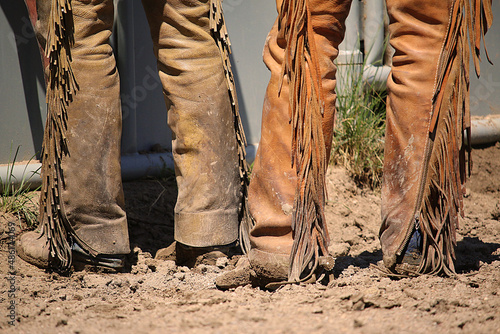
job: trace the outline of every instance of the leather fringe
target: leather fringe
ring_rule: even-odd
[[[249,233],[255,224],[249,215],[247,210],[249,178],[249,168],[246,159],[246,148],[247,142],[240,116],[236,89],[230,61],[231,46],[224,18],[222,4],[222,0],[210,0],[210,27],[214,39],[220,51],[233,115],[234,127],[238,148],[239,170],[241,183],[242,201],[239,217],[240,219],[239,236],[241,249],[246,254],[250,249]]]
[[[477,76],[479,76],[480,47],[481,41],[492,22],[491,0],[457,0],[452,7],[448,31],[438,65],[437,80],[433,100],[432,115],[429,131],[430,138],[426,158],[428,162],[425,182],[420,190],[423,194],[420,211],[415,218],[423,235],[422,261],[416,274],[446,275],[451,276],[455,274],[454,261],[455,257],[456,233],[459,223],[459,215],[463,217],[463,200],[466,178],[470,176],[471,166],[469,91],[469,65],[471,49]]]
[[[40,202],[39,220],[42,225],[42,235],[46,235],[49,243],[49,262],[51,269],[61,272],[66,272],[70,269],[72,262],[71,244],[75,239],[81,242],[82,246],[90,252],[95,253],[79,239],[65,214],[62,192],[65,184],[64,179],[64,172],[61,164],[63,157],[69,155],[66,134],[68,117],[67,112],[68,107],[79,88],[74,74],[71,67],[71,47],[74,43],[74,29],[71,0],[52,0],[47,41],[45,53],[49,60],[49,70],[46,100],[48,107],[48,112],[42,146],[42,167],[41,171],[42,183]]]
[[[324,213],[324,208],[326,196],[325,177],[327,166],[326,148],[322,128],[322,121],[324,106],[324,101],[319,67],[310,12],[307,0],[290,0],[283,1],[279,14],[279,34],[285,38],[286,42],[285,57],[283,65],[280,86],[288,79],[289,85],[290,122],[292,123],[292,164],[295,168],[298,179],[296,189],[292,219],[293,243],[290,257],[289,282],[297,282],[309,280],[318,268],[320,256],[327,255],[329,239]]]

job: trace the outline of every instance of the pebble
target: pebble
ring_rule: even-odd
[[[175,276],[173,277],[181,281],[184,281],[186,275],[184,274],[186,273],[180,272],[176,273],[175,272],[173,276]]]
[[[216,260],[216,266],[221,269],[226,267],[228,265],[229,261],[227,257],[221,257]]]

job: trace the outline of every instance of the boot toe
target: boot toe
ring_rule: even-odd
[[[244,286],[248,285],[252,283],[252,271],[248,259],[245,257],[240,260],[235,269],[227,272],[221,275],[216,278],[215,283],[218,289],[223,290],[227,290],[232,288],[236,288],[240,286]]]
[[[19,236],[16,243],[16,250],[19,257],[25,261],[31,264],[43,269],[47,269],[49,265],[49,244],[47,239],[41,232],[33,231],[29,231]]]

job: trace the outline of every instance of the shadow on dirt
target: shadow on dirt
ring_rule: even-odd
[[[374,252],[370,252],[364,251],[359,255],[355,257],[349,256],[344,256],[336,258],[335,263],[334,269],[333,269],[335,277],[338,278],[342,273],[347,268],[352,265],[359,268],[366,268],[370,266],[370,264],[377,264],[378,261],[382,260],[382,250],[378,250]]]
[[[127,182],[123,184],[124,190],[130,242],[131,248],[138,247],[144,252],[149,252],[154,257],[158,250],[169,246],[174,240],[174,211],[177,195],[177,189],[174,178],[167,178],[165,179],[156,179],[142,180]]]
[[[479,270],[481,263],[485,263],[490,264],[495,261],[499,261],[500,257],[497,251],[500,247],[500,243],[488,243],[484,242],[478,238],[464,237],[463,240],[457,243],[456,254],[456,272],[459,274],[469,273],[473,271]],[[381,250],[378,250],[374,252],[368,252],[366,251],[355,257],[349,256],[345,256],[336,258],[334,269],[333,269],[335,277],[338,278],[350,265],[363,269],[368,267],[372,264],[377,264],[377,262],[381,261],[383,256]]]
[[[133,181],[123,183],[126,202],[126,208],[128,219],[131,248],[138,247],[144,252],[149,252],[154,257],[158,250],[169,246],[174,240],[174,209],[177,196],[177,189],[174,177],[170,176],[165,178]],[[466,273],[480,269],[480,263],[489,263],[500,260],[500,256],[494,253],[500,248],[500,243],[485,243],[477,237],[464,237],[462,241],[457,243],[456,254],[456,273]],[[382,259],[381,249],[374,252],[365,251],[357,256],[345,256],[336,258],[334,273],[336,277],[340,276],[345,269],[352,265],[358,268],[366,268]]]
[[[479,268],[481,263],[485,263],[489,264],[495,261],[500,260],[500,256],[496,252],[500,247],[500,243],[488,243],[484,242],[477,237],[464,237],[463,240],[457,243],[456,254],[457,259],[456,264],[456,269],[457,273],[466,273],[480,269]]]

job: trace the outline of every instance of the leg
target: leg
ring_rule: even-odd
[[[168,123],[173,133],[172,149],[174,157],[176,177],[179,191],[175,211],[175,238],[177,242],[187,246],[199,248],[227,245],[236,241],[238,237],[238,219],[241,200],[241,191],[239,171],[238,146],[235,134],[234,117],[220,50],[217,46],[210,30],[210,0],[142,0],[148,18],[154,45],[154,51],[158,61],[158,68],[168,110]]]
[[[261,138],[253,170],[249,193],[249,211],[255,225],[250,233],[251,249],[248,255],[251,267],[262,283],[287,280],[298,281],[310,279],[321,255],[327,255],[328,237],[323,212],[325,202],[324,181],[330,150],[335,109],[335,78],[336,68],[333,62],[338,53],[338,47],[344,36],[345,22],[350,6],[350,1],[331,1],[307,0],[305,8],[306,22],[296,21],[296,27],[290,24],[297,0],[277,1],[279,17],[268,36],[264,51],[264,62],[272,73],[264,101]],[[297,35],[290,31],[294,29],[301,29]],[[290,67],[291,63],[300,64],[295,68]],[[293,59],[286,58],[286,54],[292,54]],[[292,49],[295,41],[299,49]],[[282,76],[284,66],[286,76]]]
[[[395,49],[392,72],[388,80],[387,124],[382,201],[382,223],[380,234],[385,266],[393,272],[398,271],[408,247],[415,248],[416,235],[423,235],[420,247],[421,257],[414,268],[410,268],[410,274],[453,274],[455,235],[458,224],[458,216],[462,211],[462,199],[466,175],[466,151],[465,134],[470,132],[468,103],[469,61],[468,30],[484,28],[469,26],[463,6],[470,4],[468,0],[452,0],[437,2],[429,0],[387,0],[390,19],[391,44]]]
[[[25,254],[28,260],[34,257],[29,255],[32,247],[47,246],[47,237],[50,244],[50,265],[57,269],[66,268],[71,265],[71,250],[59,248],[72,247],[72,240],[79,244],[76,248],[92,254],[122,255],[130,253],[120,169],[121,110],[119,94],[119,80],[114,58],[109,41],[113,19],[113,0],[102,0],[84,1],[72,0],[75,42],[71,50],[73,60],[71,64],[79,89],[65,110],[67,130],[62,132],[51,124],[55,106],[49,103],[49,115],[44,139],[42,176],[43,184],[41,196],[41,222],[45,238],[35,238],[30,233],[22,236],[19,244],[20,254]],[[67,144],[67,154],[63,154],[60,161],[50,152],[60,149],[63,144]],[[61,144],[60,138],[65,136],[66,141]],[[70,242],[65,247],[63,238]],[[48,22],[47,18],[42,18],[40,22]],[[32,240],[37,240],[37,244],[30,244]],[[49,86],[53,83],[49,79]]]

